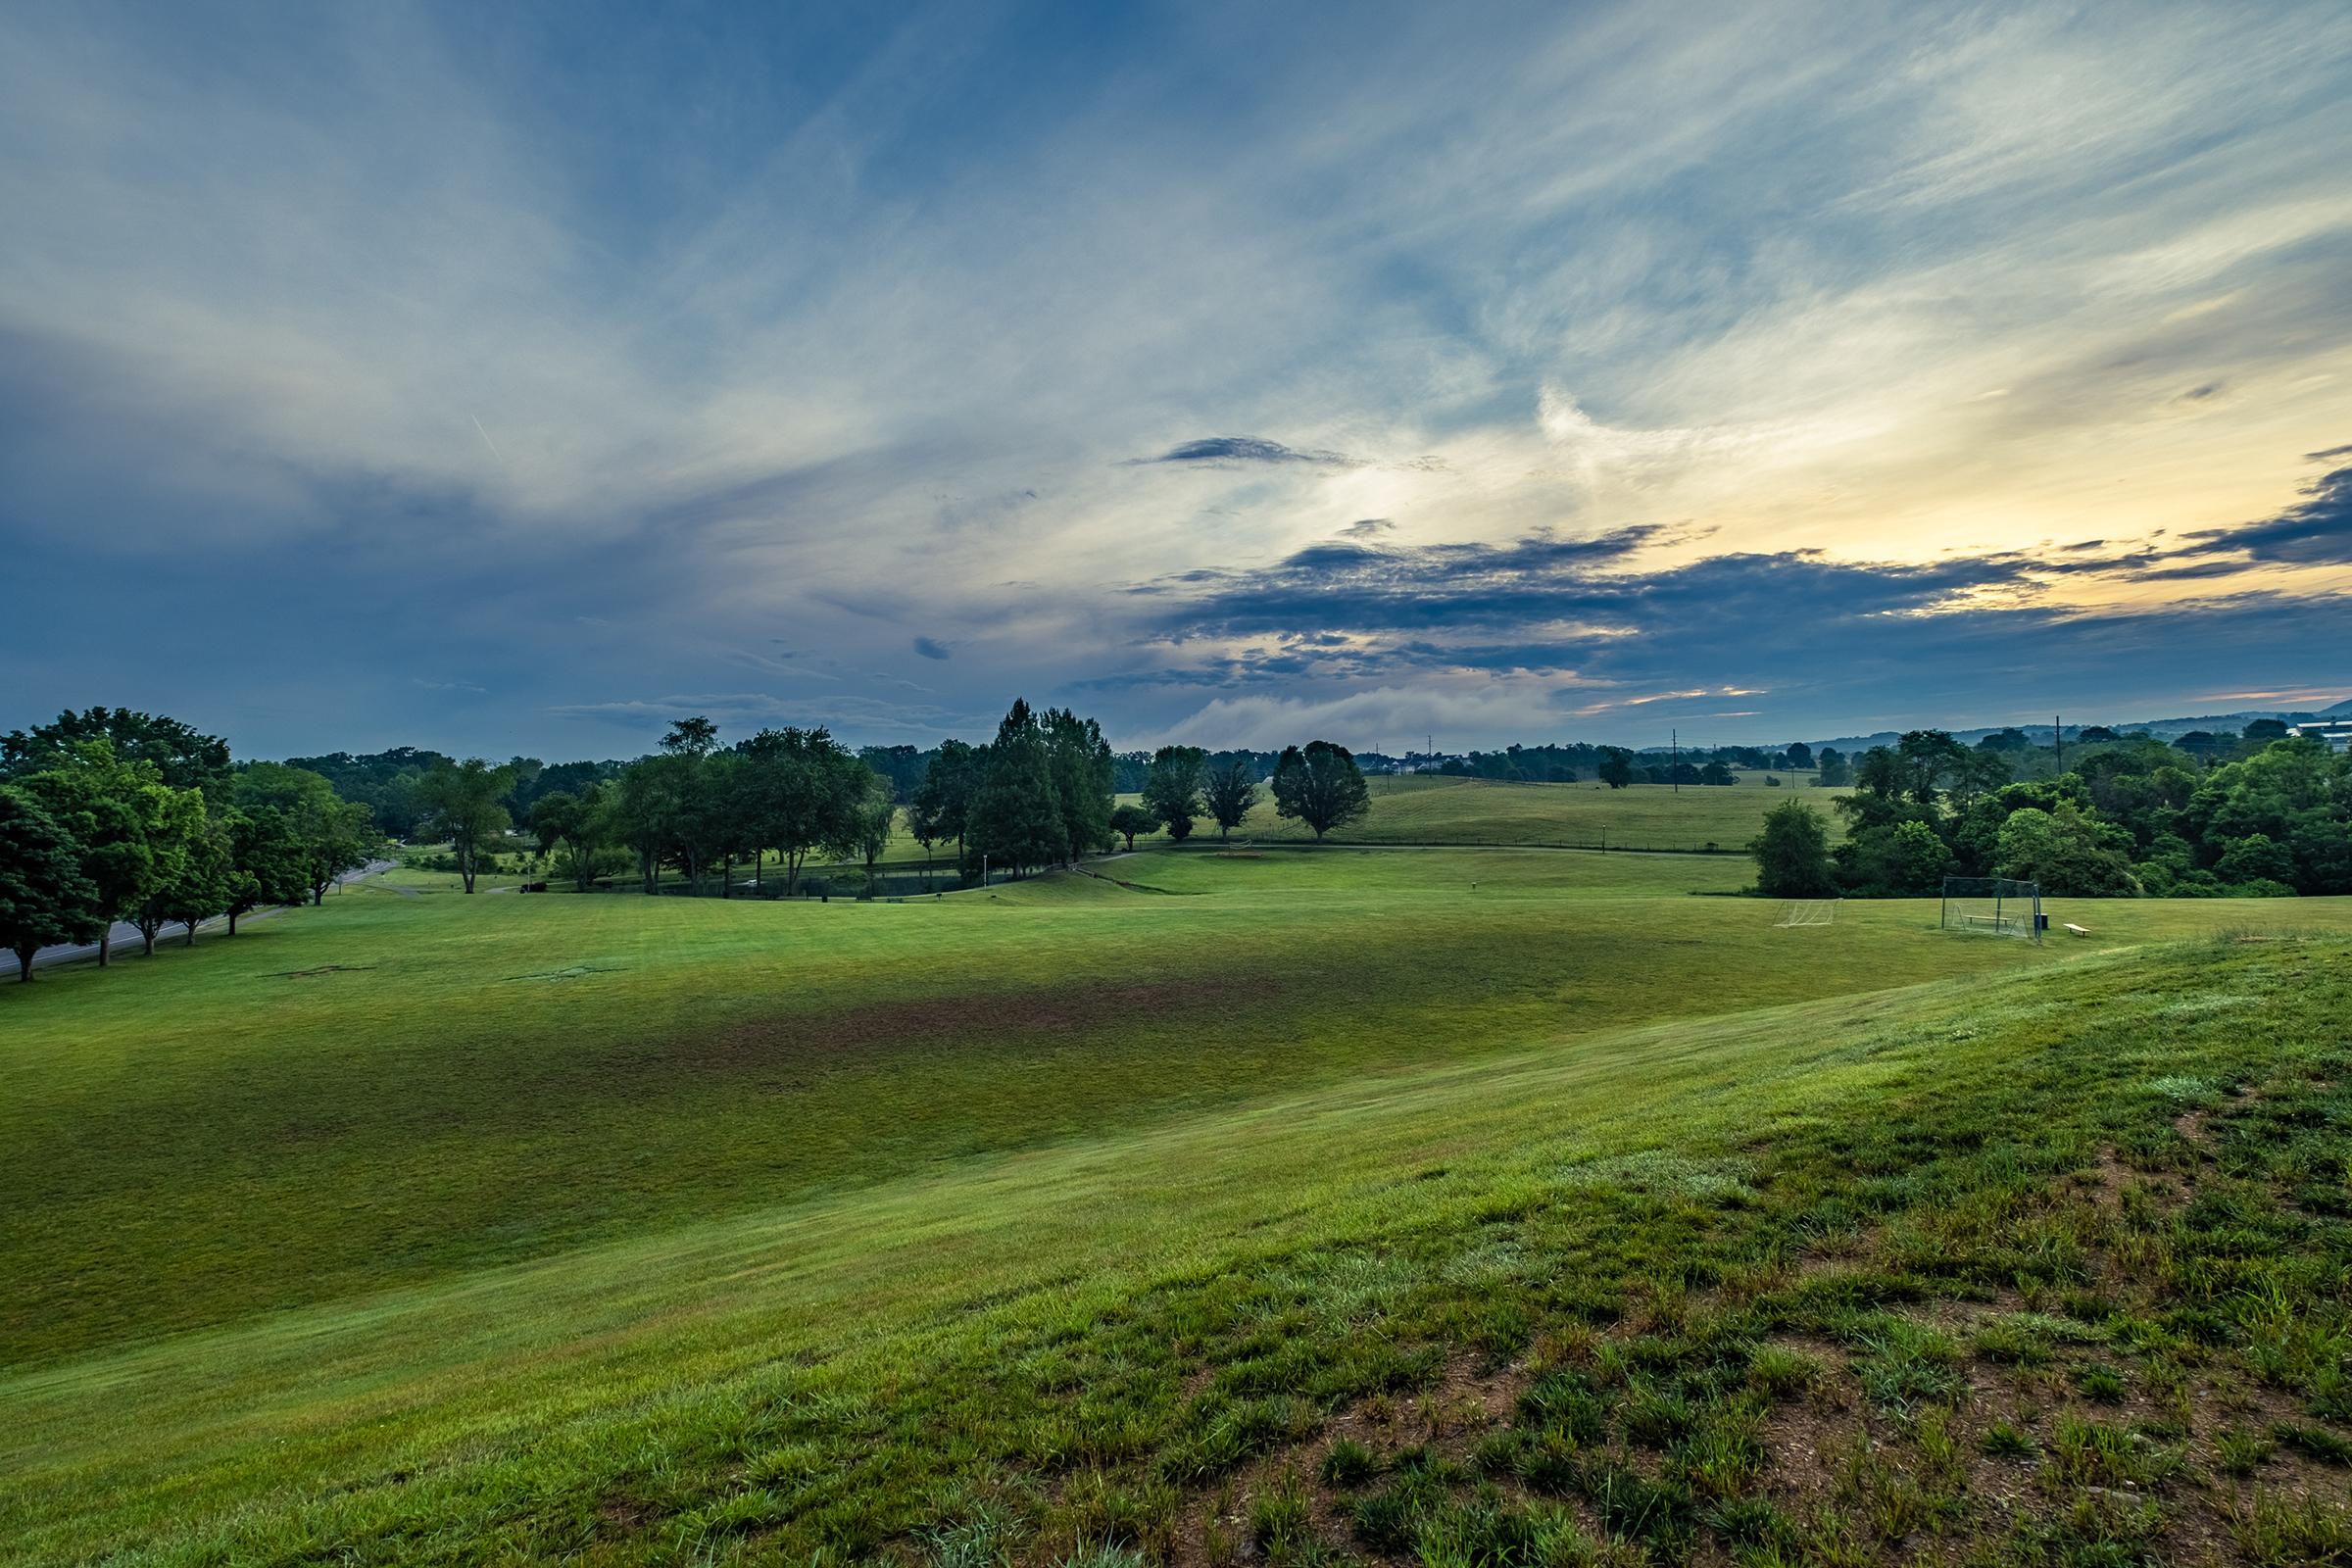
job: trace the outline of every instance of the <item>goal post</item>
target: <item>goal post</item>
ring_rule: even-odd
[[[1838,903],[1837,899],[1792,900],[1785,905],[1781,917],[1776,923],[1776,928],[1784,929],[1792,928],[1829,926],[1834,924]]]
[[[2040,944],[2047,924],[2037,883],[2006,877],[1945,877],[1939,905],[1938,930],[1956,933],[2015,937]]]

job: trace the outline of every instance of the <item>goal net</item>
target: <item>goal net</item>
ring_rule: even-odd
[[[1794,900],[1786,905],[1781,917],[1776,923],[1776,928],[1831,926],[1834,922],[1838,900]]]
[[[2008,878],[1983,877],[1946,877],[1942,886],[1938,929],[1959,933],[2015,937],[2040,943],[2046,925],[2037,883]]]

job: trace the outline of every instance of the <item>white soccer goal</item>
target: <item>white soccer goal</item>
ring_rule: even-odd
[[[1838,900],[1832,899],[1791,901],[1785,906],[1782,917],[1776,924],[1776,928],[1821,927],[1833,925]]]
[[[2017,937],[2040,944],[2048,922],[2042,909],[2037,882],[1992,877],[1945,877],[1939,908],[1939,929],[1958,933]]]

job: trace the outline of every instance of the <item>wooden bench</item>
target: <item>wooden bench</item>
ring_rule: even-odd
[[[1987,925],[1997,928],[2005,928],[2015,923],[2014,918],[2006,915],[1969,914],[1963,917],[1969,924]]]
[[[2064,928],[2072,935],[2079,938],[2088,938],[2091,934],[2088,929],[2081,925],[2071,922],[2064,922]]]

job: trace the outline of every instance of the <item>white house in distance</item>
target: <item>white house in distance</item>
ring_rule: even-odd
[[[2334,752],[2341,754],[2352,750],[2352,718],[2333,718],[2291,725],[2290,731],[2294,736],[2323,740]]]

